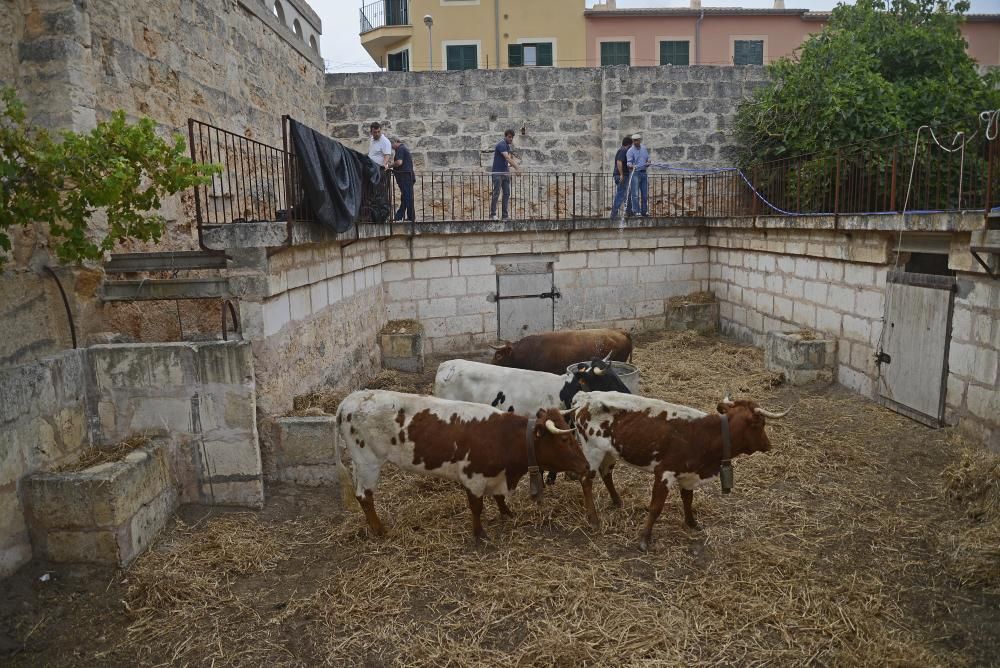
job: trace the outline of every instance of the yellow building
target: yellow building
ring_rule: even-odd
[[[586,65],[584,12],[586,0],[368,0],[362,6],[360,35],[363,46],[377,64],[388,71],[412,71],[503,68],[530,66],[580,67]]]

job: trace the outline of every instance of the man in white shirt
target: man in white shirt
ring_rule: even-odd
[[[388,138],[382,135],[380,123],[374,122],[370,125],[371,135],[368,153],[369,158],[376,164],[384,168],[389,168],[392,155],[392,147]]]

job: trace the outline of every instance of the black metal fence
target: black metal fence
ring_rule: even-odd
[[[409,25],[409,0],[379,0],[362,5],[360,12],[360,33],[363,34],[379,28],[390,26]]]

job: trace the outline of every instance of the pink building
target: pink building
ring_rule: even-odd
[[[813,12],[803,9],[784,9],[783,0],[776,0],[774,9],[700,7],[700,0],[691,0],[692,7],[616,9],[614,0],[585,11],[587,66],[626,64],[635,66],[668,64],[695,65],[767,64],[783,56],[788,56],[812,33],[819,32],[829,19],[830,12]],[[969,45],[969,54],[982,65],[1000,65],[1000,14],[968,15],[962,30]]]

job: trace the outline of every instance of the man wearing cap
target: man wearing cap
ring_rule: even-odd
[[[632,175],[631,179],[630,196],[633,211],[638,211],[642,217],[648,217],[648,187],[647,170],[650,158],[648,150],[641,145],[641,134],[637,133],[632,135],[632,147],[627,150],[627,166]],[[638,198],[641,192],[641,206]]]

